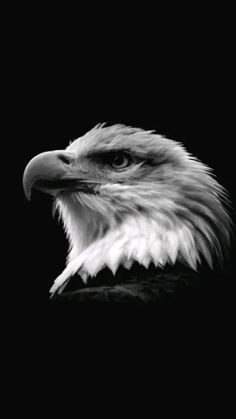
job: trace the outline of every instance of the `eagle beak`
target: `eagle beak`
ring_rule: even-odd
[[[73,180],[75,180],[75,175],[73,178],[72,168],[71,170],[72,164],[75,158],[73,154],[68,152],[58,150],[60,151],[51,151],[42,153],[34,157],[27,165],[24,171],[23,178],[23,186],[26,198],[30,200],[31,196],[31,192],[33,188],[37,189],[50,194],[54,195],[56,191],[60,190],[67,182],[67,186]]]

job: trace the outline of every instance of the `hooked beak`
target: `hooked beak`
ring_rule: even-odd
[[[34,157],[27,165],[24,171],[23,178],[23,187],[26,198],[30,201],[31,197],[31,192],[33,188],[55,196],[58,192],[65,190],[81,190],[85,191],[86,187],[85,184],[86,180],[81,177],[77,169],[75,173],[75,158],[74,154],[66,151],[57,150],[42,153]]]

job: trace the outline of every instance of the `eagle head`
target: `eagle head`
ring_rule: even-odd
[[[195,271],[204,259],[212,269],[214,256],[221,261],[229,244],[231,225],[230,217],[224,207],[227,197],[225,190],[212,176],[211,169],[187,152],[182,144],[149,131],[122,125],[106,126],[99,124],[83,136],[70,143],[66,149],[46,152],[38,155],[30,161],[24,171],[23,184],[26,196],[29,200],[32,188],[51,194],[54,198],[54,207],[62,221],[69,243],[69,250],[66,268],[55,281],[51,289],[51,293],[62,292],[67,282],[75,273],[79,274],[85,283],[89,277],[95,277],[105,266],[115,274],[120,264],[129,269],[135,261],[147,268],[152,263],[159,269],[178,260]]]

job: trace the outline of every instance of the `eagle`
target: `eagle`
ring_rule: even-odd
[[[118,124],[110,126],[101,122],[80,138],[70,142],[64,150],[46,151],[32,158],[25,168],[23,176],[23,186],[26,197],[30,201],[32,188],[50,194],[53,198],[53,213],[58,214],[69,242],[69,248],[65,269],[55,280],[50,290],[51,296],[63,294],[71,279],[76,277],[82,285],[77,289],[80,295],[99,289],[106,291],[146,296],[144,289],[153,288],[160,289],[160,285],[175,282],[171,276],[164,274],[165,269],[178,265],[197,273],[202,264],[208,265],[212,270],[216,260],[222,263],[229,249],[232,223],[226,207],[229,202],[226,190],[217,181],[211,169],[187,151],[183,144],[158,134],[154,131]],[[145,281],[142,275],[129,282],[132,270],[137,265],[148,274]],[[99,288],[97,278],[105,278],[107,269],[114,279],[114,283],[110,282]],[[122,271],[122,285],[115,281]]]

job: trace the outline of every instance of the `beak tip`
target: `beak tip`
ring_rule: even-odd
[[[23,189],[25,196],[28,201],[31,201],[31,185],[27,182],[25,174],[24,173],[23,180]]]
[[[31,199],[31,193],[30,193],[27,195],[26,196],[27,201],[29,201],[30,203]]]
[[[27,200],[28,201],[30,202],[31,200],[31,190],[26,190],[24,187],[24,193]]]
[[[46,179],[50,181],[60,179],[67,171],[67,166],[64,167],[61,161],[61,157],[62,152],[57,151],[50,151],[42,153],[32,158],[25,168],[23,175],[23,189],[27,200],[31,202],[31,191],[35,188],[35,184],[38,179]]]

